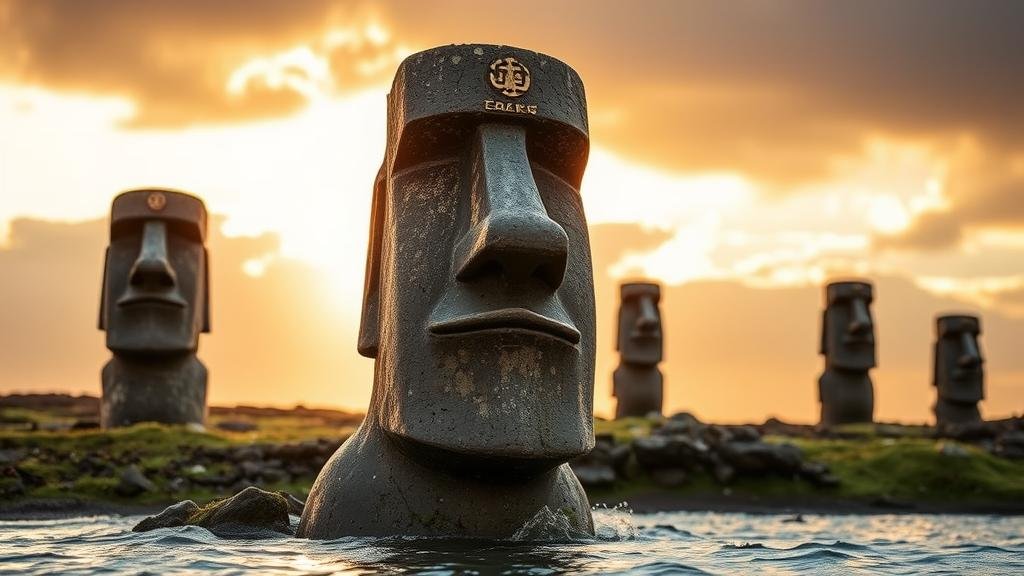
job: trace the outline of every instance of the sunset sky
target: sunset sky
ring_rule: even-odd
[[[550,54],[574,66],[586,83],[593,148],[581,190],[592,234],[599,323],[595,410],[610,415],[618,282],[649,277],[664,282],[666,412],[685,410],[715,421],[760,421],[769,416],[808,422],[817,420],[816,380],[823,363],[817,351],[823,283],[832,278],[865,277],[875,282],[879,367],[873,372],[878,419],[930,422],[934,391],[929,382],[935,314],[953,311],[981,313],[988,380],[982,414],[990,419],[1024,411],[1024,3],[1008,1],[707,2],[661,1],[374,2],[370,1],[0,1],[0,391],[99,392],[99,369],[109,356],[96,322],[109,201],[121,190],[147,186],[172,187],[200,195],[214,215],[210,242],[213,333],[202,338],[199,355],[210,368],[210,402],[366,408],[373,364],[356,353],[371,188],[385,145],[385,95],[401,58],[434,45],[473,42],[515,45]]]

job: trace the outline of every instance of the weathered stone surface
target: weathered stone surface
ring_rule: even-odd
[[[616,418],[661,415],[663,400],[663,377],[657,365],[662,359],[662,323],[658,306],[660,299],[660,286],[655,283],[627,283],[620,287],[621,305],[620,303],[617,348],[620,353],[620,364],[613,374],[613,395],[617,398]]]
[[[302,515],[305,505],[304,501],[285,491],[279,491],[276,493],[285,498],[288,505],[289,514],[300,516]]]
[[[388,100],[388,136],[385,157],[375,184],[358,350],[376,362],[372,400],[361,427],[328,462],[311,490],[298,532],[308,538],[394,534],[507,538],[543,509],[564,511],[580,532],[594,531],[587,496],[566,463],[594,447],[592,412],[595,347],[593,277],[587,228],[579,190],[590,146],[582,81],[570,67],[549,56],[509,46],[462,45],[437,48],[409,56],[399,67]]]
[[[216,534],[224,536],[236,536],[253,534],[266,530],[288,534],[291,533],[288,516],[290,507],[287,499],[279,493],[268,492],[255,487],[248,487],[229,498],[209,504],[192,514],[188,523],[206,528]]]
[[[204,246],[207,214],[203,203],[196,197],[176,191],[148,189],[124,192],[114,199],[111,210],[110,242],[106,252],[98,328],[106,332],[106,344],[115,357],[103,367],[100,421],[104,428],[126,426],[145,420],[173,424],[202,424],[206,416],[207,370],[195,357],[200,332],[209,332],[207,253]]]
[[[858,281],[830,283],[826,288],[826,307],[823,318],[820,353],[825,356],[825,370],[819,380],[819,400],[821,404],[821,426],[826,427],[842,424],[873,421],[874,396],[872,383],[868,371],[876,365],[874,327],[870,306],[873,299],[873,289],[870,283]]]
[[[140,471],[138,467],[132,465],[125,468],[120,477],[118,485],[115,487],[115,491],[118,495],[128,497],[134,497],[146,492],[151,492],[156,490],[156,486]]]
[[[938,392],[934,409],[937,427],[942,428],[982,423],[978,404],[984,397],[984,363],[978,340],[981,331],[979,317],[966,315],[947,315],[936,318],[936,342],[934,348],[933,384]]]
[[[157,515],[147,517],[133,527],[131,531],[138,532],[143,532],[161,528],[182,526],[186,525],[191,517],[199,510],[199,506],[192,500],[186,500],[170,506],[169,506]]]
[[[251,486],[243,489],[232,497],[213,502],[201,508],[190,499],[168,507],[160,513],[146,518],[133,527],[133,531],[140,532],[161,528],[189,525],[201,526],[220,536],[229,537],[258,537],[269,532],[291,534],[288,513],[301,514],[302,502],[285,492],[273,493]]]

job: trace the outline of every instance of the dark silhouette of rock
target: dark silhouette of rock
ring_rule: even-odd
[[[131,531],[138,532],[143,532],[161,528],[174,527],[187,525],[189,520],[195,513],[199,511],[199,507],[193,500],[186,500],[167,507],[160,513],[156,515],[147,517],[133,527]]]
[[[936,339],[934,350],[933,384],[938,392],[934,410],[937,428],[943,428],[953,425],[975,424],[982,422],[978,404],[984,397],[984,362],[978,341],[980,333],[980,318],[968,315],[947,315],[936,318]]]
[[[180,192],[146,189],[122,193],[112,200],[110,242],[106,253],[98,328],[106,331],[106,344],[114,356],[102,369],[101,425],[107,428],[149,421],[173,424],[204,423],[206,412],[207,370],[195,356],[200,332],[209,332],[207,253],[204,245],[207,223],[206,209],[198,198]]]
[[[821,405],[821,426],[826,427],[850,423],[872,422],[874,403],[873,385],[868,373],[876,364],[874,327],[870,306],[873,300],[873,289],[870,283],[858,281],[828,283],[825,291],[826,303],[823,319],[820,353],[825,356],[825,370],[819,380],[819,398]]]
[[[312,489],[297,533],[312,538],[396,534],[507,538],[544,508],[565,511],[579,532],[594,531],[587,496],[566,463],[594,447],[592,412],[595,348],[593,278],[588,235],[579,189],[590,145],[582,80],[570,67],[552,57],[509,46],[459,45],[436,48],[412,55],[399,66],[388,100],[388,134],[385,158],[374,185],[370,236],[358,350],[376,362],[372,399],[362,426],[325,465]]]
[[[660,287],[657,283],[625,283],[620,288],[621,300],[619,315],[617,349],[620,353],[620,364],[613,374],[613,395],[617,398],[616,418],[646,416],[652,414],[661,416],[663,400],[663,377],[658,367],[663,355],[662,325],[659,307]]]
[[[146,492],[156,491],[156,487],[136,466],[132,465],[124,469],[120,477],[118,485],[115,487],[115,491],[118,495],[126,497],[134,497]]]
[[[231,432],[239,432],[239,433],[255,431],[259,428],[255,423],[244,421],[229,420],[219,422],[215,425],[218,429]]]
[[[651,470],[650,475],[654,483],[660,486],[671,488],[682,486],[688,481],[688,474],[686,469],[677,467],[664,467]]]
[[[1016,430],[1005,432],[995,440],[994,453],[999,456],[1014,459],[1024,459],[1024,431]]]

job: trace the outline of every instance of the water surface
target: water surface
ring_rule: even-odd
[[[403,538],[345,538],[329,541],[310,541],[281,536],[258,540],[224,540],[201,528],[190,526],[135,534],[129,530],[141,517],[100,516],[57,520],[0,522],[0,572],[34,574],[150,573],[269,574],[363,574],[367,573],[490,574],[619,573],[644,574],[708,573],[815,574],[959,574],[963,573],[1024,574],[1024,519],[1017,517],[942,515],[806,515],[800,523],[790,515],[755,515],[731,513],[668,513],[631,515],[620,510],[596,510],[597,538],[567,542],[512,542],[489,543]]]

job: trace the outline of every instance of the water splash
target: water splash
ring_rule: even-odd
[[[529,520],[525,523],[511,536],[510,540],[516,542],[572,542],[590,539],[591,535],[584,531],[577,528],[578,523],[571,518],[569,513],[561,509],[553,511],[545,505]]]
[[[624,541],[637,539],[637,529],[633,521],[633,511],[626,502],[621,502],[610,508],[602,503],[592,508],[595,528],[595,536],[598,540],[609,541]]]

